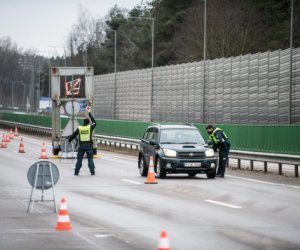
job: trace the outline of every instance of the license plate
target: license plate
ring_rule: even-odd
[[[201,163],[197,162],[190,162],[188,163],[184,163],[184,166],[187,167],[201,167]]]

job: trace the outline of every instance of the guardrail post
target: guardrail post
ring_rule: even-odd
[[[278,174],[281,175],[282,175],[282,163],[279,163],[278,166],[279,170],[278,168]]]
[[[295,168],[295,177],[298,177],[298,165],[296,163]]]
[[[253,160],[250,160],[250,170],[253,171]]]
[[[267,161],[264,161],[264,173],[267,173]]]
[[[238,158],[238,169],[241,169],[241,160],[242,159]]]

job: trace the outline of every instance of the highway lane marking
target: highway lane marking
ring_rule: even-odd
[[[243,177],[234,176],[230,175],[226,175],[226,176],[238,179],[254,182],[262,184],[277,186],[288,187],[298,189],[300,189],[300,186],[289,185],[287,184],[276,183],[264,181],[257,180]]]
[[[125,179],[120,179],[123,181],[128,182],[134,184],[141,185],[141,183],[129,180]]]
[[[243,207],[239,206],[238,206],[230,204],[217,201],[211,200],[204,200],[207,202],[215,204],[224,206],[236,209],[239,209]]]
[[[97,235],[93,235],[97,238],[103,238],[114,237],[114,235],[108,234],[95,234]]]
[[[104,156],[109,156],[121,159],[129,160],[134,161],[136,162],[137,160],[137,158],[133,158],[118,156],[110,154],[101,154]]]
[[[23,201],[19,199],[16,199],[16,201],[20,203],[26,207],[28,208],[28,203],[26,203]],[[35,207],[32,208],[32,204],[31,206],[31,210],[33,210],[40,214],[44,213],[39,209]],[[34,203],[36,203],[35,201]]]
[[[102,247],[98,245],[94,242],[91,240],[90,240],[86,237],[77,232],[75,233],[73,233],[85,241],[89,244],[97,248],[98,249],[105,249],[103,248]]]

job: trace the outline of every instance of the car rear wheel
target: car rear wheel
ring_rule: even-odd
[[[206,174],[208,179],[214,179],[216,175],[216,172],[211,172]]]
[[[140,173],[140,175],[144,177],[147,176],[148,169],[144,160],[144,158],[142,155],[139,160],[139,165],[138,165]]]
[[[165,178],[166,176],[166,172],[164,168],[163,169],[162,161],[159,157],[156,161],[156,173],[158,178]]]

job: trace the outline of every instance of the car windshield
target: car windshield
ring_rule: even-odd
[[[176,128],[172,129],[161,129],[160,138],[160,143],[163,144],[205,144],[205,142],[199,131],[196,129],[181,129]]]

